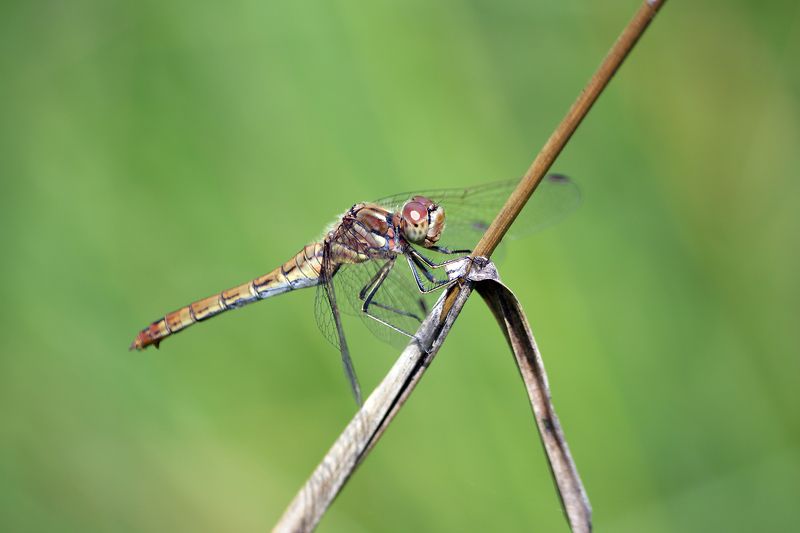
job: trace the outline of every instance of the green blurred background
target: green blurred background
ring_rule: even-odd
[[[176,307],[266,272],[286,259],[352,203],[408,189],[468,185],[521,175],[634,11],[638,2],[388,1],[229,2],[79,1],[6,2],[0,11],[0,169],[3,318],[0,327],[0,527],[4,531],[263,531],[270,528],[355,410],[337,355],[314,327],[312,291],[299,292],[227,314],[142,354],[126,351],[137,329]],[[592,501],[597,531],[788,531],[798,526],[800,494],[799,378],[800,166],[800,12],[794,2],[670,1],[554,166],[581,183],[582,208],[556,227],[507,246],[500,272],[525,305],[549,370],[557,409]],[[566,531],[565,525],[519,377],[500,332],[479,299],[474,298],[406,408],[324,518],[319,531]],[[350,338],[364,388],[372,389],[399,353],[351,321]]]

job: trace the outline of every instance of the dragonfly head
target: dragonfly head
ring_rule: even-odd
[[[401,220],[401,230],[405,239],[412,243],[428,247],[434,246],[440,237],[445,225],[445,215],[444,208],[423,196],[415,196],[403,205]]]

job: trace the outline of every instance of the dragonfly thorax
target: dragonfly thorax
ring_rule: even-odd
[[[400,220],[400,228],[404,238],[409,242],[427,247],[434,246],[441,236],[445,223],[445,215],[444,208],[423,196],[415,196],[403,205]]]

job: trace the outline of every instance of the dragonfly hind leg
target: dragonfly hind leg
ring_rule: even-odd
[[[416,314],[399,309],[386,305],[374,300],[368,301],[370,302],[365,302],[365,306],[361,310],[371,316],[372,316],[368,311],[369,306],[374,306],[394,313],[399,315],[411,318],[421,323],[423,319]],[[424,310],[425,309],[421,304],[421,308]]]
[[[370,306],[374,306],[394,313],[403,316],[411,318],[421,323],[423,319],[411,312],[386,305],[374,300],[376,294],[388,276],[394,264],[394,260],[386,262],[378,271],[374,277],[362,289],[359,294],[359,297],[362,301],[361,311],[371,318],[399,333],[412,338],[416,339],[415,335],[406,331],[370,312]],[[420,299],[420,307],[424,312],[426,309],[423,299]]]

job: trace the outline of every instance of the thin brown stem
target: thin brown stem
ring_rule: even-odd
[[[480,259],[475,261],[469,278],[466,274],[443,295],[415,335],[417,340],[408,346],[384,380],[369,397],[290,505],[273,531],[312,531],[333,500],[358,466],[375,445],[406,400],[435,356],[476,283],[481,281]],[[490,256],[545,174],[600,94],[633,47],[665,0],[647,0],[638,10],[567,114],[546,143],[501,211],[473,251],[475,257]],[[515,349],[515,356],[532,360],[519,366],[526,383],[559,489],[573,531],[591,531],[591,510],[555,416],[540,416],[538,405],[550,406],[547,381],[531,336],[527,352],[520,339],[531,334],[521,311],[518,330],[525,330],[525,335],[507,335],[513,347],[519,345],[523,349]]]
[[[538,185],[592,106],[666,0],[649,0],[644,2],[612,47],[606,57],[534,160],[518,185],[473,251],[474,256],[490,257],[493,252]]]

